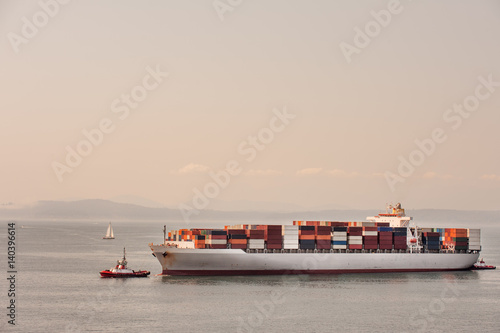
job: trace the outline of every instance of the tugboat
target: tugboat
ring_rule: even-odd
[[[472,269],[477,270],[495,269],[496,269],[496,266],[488,265],[487,266],[483,259],[484,258],[480,258],[482,259],[474,264]]]
[[[125,253],[125,247],[124,249],[123,258],[117,261],[117,265],[115,267],[108,270],[104,270],[100,272],[101,277],[117,278],[140,277],[146,277],[150,275],[150,271],[144,271],[146,270],[139,271],[135,271],[127,268],[127,263]]]

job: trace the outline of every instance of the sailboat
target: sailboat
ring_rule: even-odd
[[[111,225],[111,221],[108,226],[106,234],[103,238],[104,239],[114,239],[114,235],[113,230]]]

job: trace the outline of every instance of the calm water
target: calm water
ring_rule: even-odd
[[[478,272],[379,274],[366,274],[323,276],[219,277],[170,277],[154,276],[162,271],[148,247],[149,242],[160,243],[162,238],[162,223],[113,222],[116,240],[102,240],[108,222],[17,222],[17,326],[7,325],[7,280],[2,278],[0,298],[3,311],[0,332],[246,332],[324,332],[328,331],[377,332],[469,332],[473,331],[500,332],[500,270]],[[98,271],[112,267],[121,256],[123,246],[127,246],[127,259],[131,268],[150,270],[152,275],[144,279],[100,279]],[[500,228],[488,227],[482,231],[483,255],[488,263],[500,266]],[[7,222],[2,222],[0,233],[3,245],[6,238]],[[6,277],[6,252],[1,257],[1,266]]]

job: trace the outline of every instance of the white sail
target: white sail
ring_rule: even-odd
[[[113,230],[111,225],[111,221],[108,226],[108,227],[105,237],[102,238],[106,239],[114,239],[114,235]]]

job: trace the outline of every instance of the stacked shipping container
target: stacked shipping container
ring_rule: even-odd
[[[247,239],[246,230],[244,229],[227,229],[228,239],[229,245],[230,243],[230,248],[237,249],[246,249],[247,247]]]
[[[182,229],[169,232],[166,241],[180,241],[193,242],[194,248],[202,248],[221,249],[230,248],[234,249],[273,250],[285,249],[290,250],[300,249],[309,250],[317,249],[322,250],[349,250],[407,250],[407,228],[403,227],[390,228],[383,223],[362,222],[294,221],[294,225],[246,225],[226,226],[224,230],[218,229]],[[449,250],[464,251],[468,250],[477,251],[481,250],[480,241],[480,229],[460,229],[450,228],[444,229],[434,228],[421,228],[419,232],[425,250],[432,251]]]
[[[335,249],[343,250],[347,249],[347,230],[348,228],[344,226],[333,226],[332,229],[333,229],[332,244],[332,248]]]
[[[300,249],[315,249],[315,227],[313,226],[299,226],[299,241]]]
[[[403,227],[396,227],[394,228],[393,229],[393,241],[394,249],[397,250],[406,250],[407,248],[407,228]]]
[[[215,249],[223,249],[227,248],[227,231],[225,230],[208,230],[208,234],[205,241],[206,245],[208,245],[208,248]]]
[[[318,225],[320,226],[315,226],[315,230],[316,246],[317,249],[330,249],[332,248],[331,227],[332,226],[326,226]]]
[[[284,225],[282,231],[283,229],[283,248],[286,249],[298,249],[299,247],[299,227],[296,225]]]
[[[379,247],[382,250],[392,250],[393,248],[393,229],[390,227],[378,227],[378,231]]]
[[[468,229],[469,245],[469,250],[475,250],[479,251],[481,250],[480,239],[480,229]]]
[[[374,250],[378,249],[378,228],[375,226],[366,226],[364,227],[363,228],[363,241],[364,249],[370,250]]]
[[[363,232],[363,227],[349,227],[348,230],[348,248],[351,249],[357,250],[357,249],[361,250],[363,247],[363,236],[362,238]]]
[[[282,249],[282,226],[280,225],[266,225],[266,233],[267,249]]]
[[[260,250],[265,249],[265,232],[266,231],[262,230],[249,229],[245,231],[248,238],[248,247],[249,249],[253,249]]]

